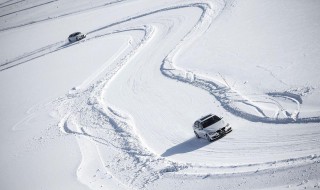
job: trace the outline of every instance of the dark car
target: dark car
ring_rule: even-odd
[[[80,32],[77,32],[70,34],[68,38],[68,39],[70,43],[78,41],[85,38],[86,36],[86,35]]]

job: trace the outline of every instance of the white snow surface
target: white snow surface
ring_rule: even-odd
[[[59,0],[0,0],[0,7],[0,164],[0,189],[94,189],[305,189],[320,189],[320,34],[320,1],[278,0],[153,0],[79,0],[75,1]],[[222,117],[234,129],[222,139],[210,143],[195,137],[192,128],[194,121],[211,112]],[[67,36],[77,31],[87,34],[86,39],[73,43],[68,43]]]

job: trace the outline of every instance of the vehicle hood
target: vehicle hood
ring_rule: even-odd
[[[215,132],[220,129],[224,127],[225,127],[225,122],[222,120],[219,121],[203,129],[204,131],[209,132]]]

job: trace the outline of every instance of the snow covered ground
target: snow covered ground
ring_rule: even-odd
[[[320,189],[320,63],[320,1],[279,0],[160,0],[156,1],[140,0],[79,0],[75,2],[64,0],[0,0],[0,156],[0,189],[204,189]],[[195,120],[209,113],[213,113],[223,117],[233,128],[232,132],[218,141],[212,142],[195,138],[191,125]],[[79,42],[68,43],[67,36],[75,31],[86,33],[87,37]]]

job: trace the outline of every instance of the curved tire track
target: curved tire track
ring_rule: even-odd
[[[269,166],[269,162],[256,164],[219,167],[212,167],[182,163],[182,164],[170,161],[152,154],[148,149],[144,147],[138,137],[132,129],[133,125],[129,115],[119,112],[112,106],[106,105],[102,99],[102,95],[108,84],[112,79],[129,61],[141,47],[151,39],[153,31],[152,26],[144,26],[139,28],[131,28],[124,30],[119,30],[103,35],[107,35],[125,31],[140,30],[144,32],[144,38],[127,54],[123,58],[119,58],[114,66],[110,68],[111,72],[85,90],[69,93],[66,97],[58,99],[52,103],[61,117],[60,128],[66,133],[90,138],[96,143],[116,150],[113,159],[108,161],[112,164],[102,163],[118,180],[124,182],[129,181],[128,186],[136,188],[144,188],[147,184],[159,179],[162,175],[183,170],[198,168],[204,168],[206,172],[215,175],[212,169],[223,169],[227,170],[237,168],[241,169],[245,167],[247,172],[251,173],[257,167]],[[190,32],[183,37],[181,41],[167,56],[163,61],[160,68],[162,74],[172,79],[187,83],[207,91],[217,98],[227,110],[234,114],[251,121],[271,123],[293,123],[285,119],[281,120],[259,117],[245,112],[238,109],[231,104],[228,95],[237,93],[226,85],[220,84],[198,74],[192,73],[192,77],[188,77],[185,70],[177,67],[173,63],[176,52],[201,36],[210,26],[215,15],[212,6],[208,3],[193,3],[182,5],[167,7],[128,18],[114,23],[88,33],[91,35],[98,31],[102,30],[153,14],[176,9],[185,8],[199,8],[203,11],[200,19]],[[0,66],[7,66],[23,59],[27,59],[23,63],[47,54],[47,47],[31,53],[24,57],[14,60],[9,64]],[[311,159],[317,159],[320,157],[316,155],[312,157],[309,156],[279,161],[277,163],[284,163],[300,161],[305,161]],[[81,128],[78,132],[73,130],[68,126],[68,121],[74,123]],[[313,120],[305,117],[306,122],[320,122],[319,117]],[[60,50],[64,48],[59,47],[50,53]],[[95,36],[86,40],[94,39],[101,36]],[[261,170],[269,170],[271,167],[266,167]],[[127,170],[127,173],[123,173],[122,170]],[[227,172],[222,175],[229,175]],[[299,118],[298,122],[304,118]],[[243,173],[241,170],[237,173]]]

